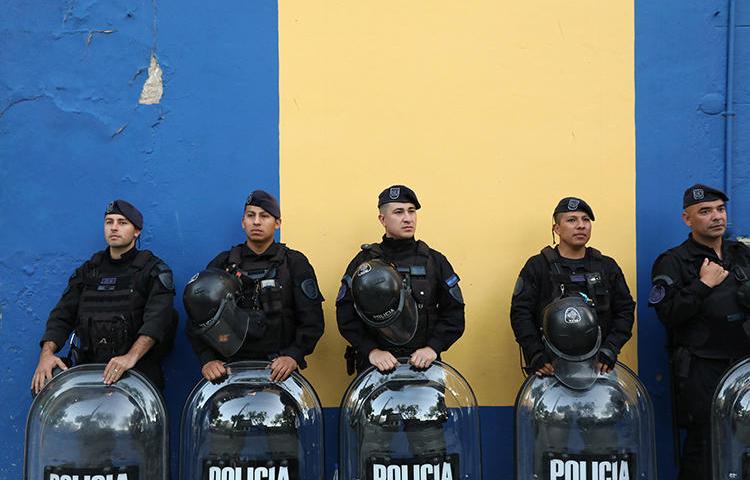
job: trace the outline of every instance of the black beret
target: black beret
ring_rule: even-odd
[[[565,197],[558,203],[553,213],[553,216],[559,213],[578,211],[585,212],[593,222],[596,219],[590,206],[582,199],[575,197]]]
[[[420,209],[421,206],[414,191],[403,185],[392,185],[381,192],[378,198],[378,207],[388,203],[392,203],[396,202],[401,203],[413,203],[416,209]]]
[[[143,224],[143,215],[133,204],[121,199],[117,199],[108,204],[105,210],[105,216],[111,214],[120,214],[129,220],[138,230],[142,230]]]
[[[274,196],[267,192],[262,190],[256,190],[251,192],[245,203],[245,207],[250,206],[250,205],[260,207],[277,219],[281,218],[280,213],[280,206],[278,201]]]
[[[720,199],[726,202],[729,200],[726,194],[722,191],[706,185],[700,184],[695,184],[687,189],[684,193],[683,198],[683,208],[699,203],[712,201]]]

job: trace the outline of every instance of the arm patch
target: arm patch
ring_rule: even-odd
[[[317,299],[319,297],[319,293],[317,285],[313,278],[307,278],[301,282],[300,287],[303,293],[308,299],[313,300]]]
[[[457,274],[453,273],[452,275],[445,280],[446,285],[450,288],[454,287],[460,280],[460,279]]]
[[[450,294],[458,303],[463,305],[464,301],[460,287],[458,284],[454,284],[454,286],[453,286],[448,290]]]
[[[340,288],[337,295],[336,300],[337,302],[343,299],[346,294],[347,289],[347,285],[345,281],[342,280]]]
[[[168,290],[172,291],[174,288],[173,276],[171,271],[167,271],[165,272],[159,273],[158,278],[162,285]]]
[[[523,292],[524,286],[524,282],[523,278],[519,275],[515,284],[513,292],[513,296],[515,296]]]
[[[650,305],[654,305],[658,304],[665,298],[666,294],[666,288],[662,284],[653,285],[649,293],[649,298],[648,300]]]

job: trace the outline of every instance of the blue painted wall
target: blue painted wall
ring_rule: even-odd
[[[724,188],[725,116],[718,112],[723,112],[726,91],[727,1],[677,0],[637,0],[636,5],[636,141],[637,163],[637,242],[639,345],[639,372],[655,403],[660,479],[671,479],[675,476],[670,419],[670,402],[664,331],[653,310],[647,306],[651,266],[658,254],[684,240],[688,232],[680,217],[682,192],[696,181]],[[733,194],[729,206],[734,218],[734,234],[750,235],[750,167],[748,145],[750,126],[748,103],[750,99],[750,37],[748,27],[750,7],[747,2],[738,2],[737,50],[735,64],[737,70],[735,108],[737,115],[735,130]]]
[[[103,246],[103,211],[109,200],[120,197],[133,201],[145,214],[142,246],[162,257],[174,269],[177,291],[181,293],[187,279],[220,251],[245,238],[239,226],[246,194],[255,187],[278,193],[278,70],[277,7],[275,1],[176,2],[105,0],[35,1],[5,1],[0,19],[0,268],[0,434],[0,479],[21,479],[24,423],[30,402],[29,383],[38,357],[38,341],[51,308],[56,302],[74,268]],[[199,375],[199,367],[182,334],[166,367],[167,383],[166,396],[171,416],[172,443],[176,445],[181,405]],[[164,70],[164,95],[159,105],[137,104],[153,51]],[[182,310],[179,294],[175,305]]]

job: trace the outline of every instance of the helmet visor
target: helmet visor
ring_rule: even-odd
[[[219,308],[213,318],[196,328],[194,333],[201,338],[220,354],[225,357],[230,357],[238,351],[244,342],[248,330],[249,322],[248,314],[237,306],[231,295],[228,294],[223,300]]]

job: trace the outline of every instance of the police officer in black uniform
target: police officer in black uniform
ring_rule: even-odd
[[[556,298],[581,294],[594,305],[602,332],[602,342],[599,350],[597,368],[604,374],[613,368],[622,347],[632,335],[635,305],[622,272],[615,260],[586,245],[590,238],[594,215],[590,206],[580,198],[566,197],[559,202],[553,213],[553,235],[559,236],[560,242],[555,248],[547,246],[538,254],[529,258],[520,273],[515,286],[511,303],[510,318],[516,339],[523,351],[526,374],[549,375],[554,374],[553,355],[543,346],[541,330],[543,309]]]
[[[649,297],[649,304],[656,309],[659,319],[667,328],[671,363],[676,424],[687,430],[681,456],[679,479],[711,479],[710,408],[715,389],[724,372],[739,359],[750,354],[750,344],[746,332],[750,332],[748,309],[738,297],[738,293],[744,293],[750,273],[750,249],[742,243],[722,238],[726,231],[726,203],[729,199],[723,191],[697,183],[684,192],[682,219],[692,232],[682,244],[666,251],[656,259],[652,272],[652,287]]]
[[[134,368],[147,377],[161,390],[165,384],[160,362],[172,345],[178,317],[173,307],[174,290],[172,272],[164,262],[148,250],[138,250],[135,243],[143,228],[143,216],[135,206],[124,200],[115,200],[107,206],[104,218],[104,236],[109,248],[95,254],[74,272],[60,300],[49,316],[45,332],[40,342],[42,349],[37,367],[32,380],[32,389],[36,394],[52,376],[52,370],[56,367],[66,370],[67,364],[54,354],[62,347],[71,332],[75,331],[80,341],[77,351],[77,363],[107,363],[102,379],[107,385],[116,382],[127,370]]]
[[[354,366],[360,372],[372,365],[382,372],[398,366],[397,357],[409,357],[409,363],[418,368],[427,368],[462,335],[464,328],[464,303],[459,284],[459,278],[444,255],[428,246],[425,242],[415,239],[417,210],[421,207],[415,193],[405,185],[394,185],[381,192],[378,201],[379,213],[378,217],[385,230],[382,241],[376,244],[365,244],[347,267],[336,302],[339,332],[353,346],[347,349],[348,371],[353,374]],[[396,266],[401,275],[408,276],[412,294],[416,300],[418,315],[417,329],[413,337],[408,343],[396,346],[377,330],[366,324],[355,311],[351,289],[352,277],[362,263],[373,259],[380,259]]]
[[[238,351],[227,358],[209,345],[200,335],[189,334],[190,342],[202,365],[202,374],[208,381],[214,381],[226,375],[225,363],[243,360],[262,360],[271,362],[272,380],[283,381],[297,369],[306,367],[305,356],[312,353],[324,330],[322,303],[324,299],[319,290],[314,270],[305,256],[300,252],[274,241],[274,232],[281,227],[280,205],[271,194],[261,190],[257,190],[248,195],[242,219],[242,225],[247,240],[218,255],[208,264],[208,268],[216,268],[228,271],[241,279],[243,293],[239,305],[251,318],[248,333]]]

